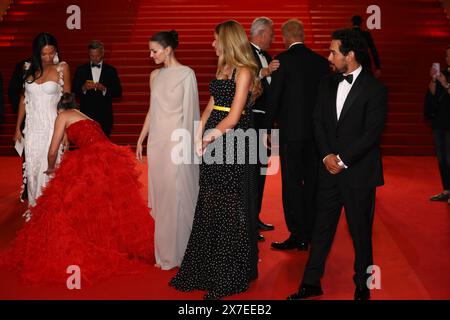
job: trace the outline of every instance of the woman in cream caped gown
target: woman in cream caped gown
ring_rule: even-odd
[[[149,203],[152,215],[155,220],[155,251],[156,265],[165,271],[181,265],[191,230],[198,192],[198,165],[194,159],[195,155],[193,142],[195,121],[199,121],[199,105],[197,84],[194,71],[190,68],[179,63],[175,58],[174,51],[178,44],[178,34],[174,30],[160,32],[152,36],[149,43],[151,56],[157,64],[164,64],[161,68],[154,70],[150,76],[150,87],[151,93],[150,106],[137,144],[136,157],[142,161],[142,144],[148,134],[147,148],[149,177],[148,181]]]

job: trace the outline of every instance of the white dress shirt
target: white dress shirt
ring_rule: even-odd
[[[289,47],[288,50],[293,46],[299,44],[303,44],[303,42],[296,42],[292,43]]]
[[[338,120],[339,120],[344,104],[352,87],[356,81],[357,77],[358,77],[362,70],[362,66],[360,65],[359,67],[352,72],[347,74],[343,74],[346,76],[350,74],[354,75],[353,76],[353,80],[351,84],[347,81],[345,79],[339,83],[337,91],[336,104],[337,121]],[[339,155],[337,155],[338,161],[339,159],[338,165],[346,169],[349,167],[341,160],[341,159]],[[324,162],[325,160],[326,156],[323,160]]]
[[[92,67],[92,62],[91,64],[91,68],[93,80],[96,83],[98,83],[100,79],[101,71],[103,65],[103,61],[99,62],[100,68],[94,67]]]
[[[94,83],[98,83],[100,79],[102,69],[103,65],[103,61],[101,61],[100,63],[99,61],[100,68],[94,67],[92,67],[92,62],[90,63],[91,65],[91,70],[92,76]],[[103,95],[106,95],[106,90],[107,89],[103,90]],[[84,93],[86,93],[85,91]]]
[[[350,73],[348,73],[353,75],[353,79],[352,84],[345,80],[341,81],[338,86],[336,102],[337,119],[339,120],[344,104],[351,89],[357,78],[361,72],[362,70],[362,66],[359,66],[357,69]],[[343,74],[346,76],[349,74]]]

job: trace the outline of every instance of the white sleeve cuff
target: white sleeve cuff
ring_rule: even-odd
[[[348,167],[341,159],[339,155],[337,155],[338,160],[339,160],[338,164],[339,166],[344,168],[347,169],[348,169]]]
[[[262,74],[262,72],[263,68],[261,68],[258,75],[258,76],[261,81],[264,77]]]

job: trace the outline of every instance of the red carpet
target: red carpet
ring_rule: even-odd
[[[386,185],[378,190],[374,232],[374,254],[375,262],[381,269],[381,289],[372,291],[372,298],[381,300],[400,299],[450,299],[450,275],[448,271],[450,267],[450,209],[446,203],[433,203],[428,200],[429,196],[440,191],[440,182],[435,157],[396,157],[384,157]],[[114,278],[90,288],[70,291],[63,286],[56,288],[22,285],[15,274],[0,270],[0,299],[202,299],[202,292],[180,293],[166,285],[176,271],[163,271],[153,268],[150,272],[141,275]],[[276,231],[265,232],[266,242],[260,244],[260,277],[246,293],[234,296],[228,299],[283,299],[289,294],[296,290],[307,259],[307,253],[295,251],[289,252],[274,251],[270,249],[270,241],[284,240],[287,234],[281,207],[281,186],[280,175],[268,177],[262,217],[265,222],[275,223]],[[321,299],[352,299],[353,289],[352,279],[353,251],[345,220],[342,216],[322,283],[325,294]],[[25,206],[17,201],[19,191],[21,168],[20,160],[15,157],[1,157],[0,162],[0,174],[3,178],[0,182],[0,250],[7,248],[15,233],[23,223],[21,216]],[[142,164],[142,181],[146,183],[146,166]],[[146,197],[145,189],[142,195]]]

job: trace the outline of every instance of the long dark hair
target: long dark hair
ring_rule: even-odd
[[[24,78],[29,84],[33,82],[42,76],[43,68],[41,58],[41,51],[45,46],[49,45],[54,47],[57,55],[59,55],[59,50],[56,38],[52,35],[48,33],[44,32],[39,34],[34,38],[32,46],[33,53],[32,56],[31,64],[29,68],[26,72]],[[40,71],[39,77],[36,77],[36,71]],[[30,81],[26,80],[31,76]]]

